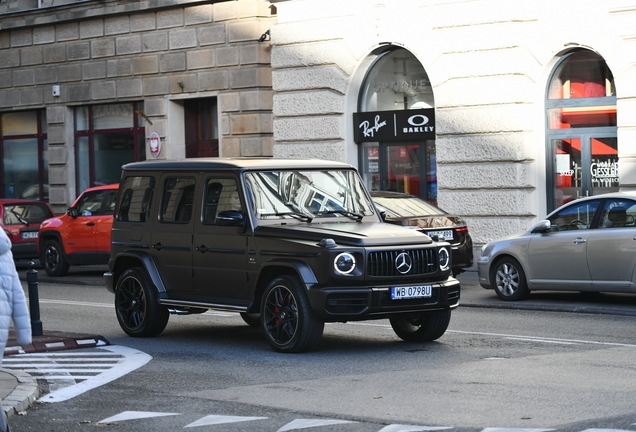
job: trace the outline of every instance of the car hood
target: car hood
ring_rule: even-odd
[[[419,245],[433,243],[428,236],[413,230],[408,230],[391,224],[381,223],[352,223],[323,223],[279,225],[258,226],[255,231],[256,236],[264,236],[300,240],[319,241],[326,238],[333,239],[337,244],[362,247],[369,246],[398,245]]]

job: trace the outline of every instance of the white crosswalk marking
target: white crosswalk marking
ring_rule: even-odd
[[[216,425],[232,423],[251,421],[258,420],[264,420],[268,417],[251,417],[231,416],[213,415],[209,415],[185,426],[183,428],[200,427],[198,426]]]
[[[279,432],[283,432],[302,429],[316,427],[333,425],[340,424],[345,424],[358,423],[356,422],[340,420],[336,420],[308,419],[296,419],[276,431]]]
[[[144,411],[125,411],[117,415],[112,416],[102,420],[97,423],[99,425],[116,422],[123,421],[142,419],[147,418],[154,418],[159,417],[181,415],[177,413],[146,412]]]
[[[4,368],[21,370],[27,372],[36,379],[45,381],[48,386],[49,393],[42,396],[39,400],[45,402],[61,402],[72,398],[84,392],[105,384],[123,376],[147,363],[152,358],[143,352],[122,346],[107,346],[69,352],[55,352],[23,354],[6,357],[3,361]]]
[[[378,432],[416,432],[435,431],[440,430],[453,429],[450,427],[426,426],[398,424],[392,424],[383,428]]]

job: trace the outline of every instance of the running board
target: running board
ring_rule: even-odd
[[[208,303],[189,301],[184,300],[166,299],[160,299],[159,303],[166,306],[182,307],[193,308],[200,308],[216,310],[220,311],[239,312],[247,312],[247,307],[212,303]]]

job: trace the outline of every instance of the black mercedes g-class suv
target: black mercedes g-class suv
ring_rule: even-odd
[[[170,313],[200,313],[209,309],[238,312],[249,325],[261,326],[267,340],[275,350],[286,352],[308,351],[318,346],[325,323],[388,318],[396,334],[405,341],[432,341],[443,335],[449,324],[452,309],[459,305],[460,283],[451,276],[450,245],[442,241],[434,241],[425,235],[383,222],[355,168],[343,163],[313,160],[256,158],[206,158],[170,161],[155,160],[128,164],[123,167],[112,231],[112,253],[105,279],[109,290],[114,292],[117,320],[128,335],[141,337],[157,335],[165,329]]]

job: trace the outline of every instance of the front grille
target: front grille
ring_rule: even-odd
[[[434,249],[419,249],[417,250],[404,250],[382,251],[370,252],[368,258],[367,275],[374,277],[394,277],[423,275],[432,273],[437,270],[437,251]],[[396,260],[401,253],[407,254],[410,258],[411,267],[409,271],[405,273],[399,271],[396,265]]]

